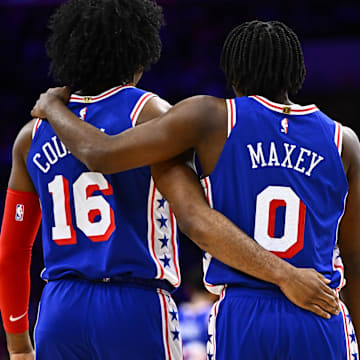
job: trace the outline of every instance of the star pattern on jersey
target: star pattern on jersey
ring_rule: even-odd
[[[345,314],[344,319],[346,323],[347,330],[349,343],[349,350],[352,356],[352,360],[360,360],[359,357],[359,353],[357,341],[354,329],[353,323],[351,319],[350,315],[346,307],[342,307],[343,314]]]
[[[159,238],[158,240],[162,243],[161,249],[165,247],[168,247],[168,244],[169,238],[166,237],[166,235],[165,233],[163,238]]]
[[[211,339],[213,335],[208,333],[207,336],[207,343],[208,341],[211,345],[212,341]]]
[[[177,315],[177,313],[174,308],[170,313],[171,315],[171,321],[175,321],[173,320],[177,321],[178,320]]]
[[[166,227],[167,229],[167,224],[165,223],[169,220],[166,218],[161,214],[161,218],[158,218],[155,220],[159,221],[160,225],[160,230],[162,227]]]
[[[167,267],[170,267],[170,264],[171,258],[168,258],[166,255],[165,253],[163,258],[160,258],[160,261],[162,261],[164,265],[165,269]]]
[[[176,234],[177,230],[176,225],[176,221],[169,205],[167,201],[155,187],[154,193],[152,192],[152,206],[151,210],[152,226],[149,233],[152,238],[152,247],[156,263],[157,263],[159,274],[162,273],[161,278],[169,280],[172,283],[179,283],[180,277],[178,266],[178,259],[177,238]]]
[[[165,198],[163,198],[156,201],[159,203],[158,209],[163,208],[165,209],[165,202],[166,202]]]
[[[173,341],[175,340],[179,340],[179,337],[180,333],[176,328],[176,326],[174,331],[171,331],[171,332],[173,335]]]
[[[351,343],[354,342],[356,342],[356,337],[354,331],[349,335],[351,339]]]
[[[212,360],[213,356],[213,353],[212,355],[209,351],[209,353],[207,353],[208,360]]]

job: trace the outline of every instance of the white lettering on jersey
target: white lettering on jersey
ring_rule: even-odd
[[[45,142],[41,149],[43,150],[35,154],[33,158],[34,163],[42,172],[46,174],[50,170],[51,166],[56,164],[59,160],[71,153],[60,140],[60,139],[55,136],[54,135],[51,139],[52,142],[49,141]],[[104,128],[99,129],[103,132],[105,132]]]
[[[303,158],[303,154],[306,153],[308,157],[309,156],[310,156],[312,152],[310,150],[306,149],[305,149],[301,147],[300,149],[300,153],[298,157],[298,159],[294,168],[294,170],[298,171],[302,173],[304,173],[305,169],[305,167],[303,167],[299,168],[300,164],[306,160]]]
[[[283,143],[285,150],[286,155],[284,160],[281,165],[282,167],[293,168],[291,161],[291,155],[294,150],[296,147],[296,145],[291,144],[293,145],[286,144],[288,143]],[[289,151],[289,147],[290,145],[290,150]]]
[[[247,147],[248,147],[252,163],[252,168],[254,169],[258,167],[255,163],[259,164],[261,159],[261,167],[263,167],[267,166],[267,165],[264,159],[264,156],[262,148],[262,144],[263,143],[259,142],[257,144],[257,150],[256,154],[251,144],[248,144]]]
[[[43,173],[47,173],[50,169],[52,165],[56,164],[59,160],[59,159],[63,158],[70,153],[66,148],[64,144],[55,136],[51,137],[52,142],[49,141],[45,142],[41,149],[43,150],[35,154],[33,158],[34,163]]]
[[[308,170],[305,174],[308,176],[311,176],[311,173],[314,168],[323,160],[324,160],[324,157],[313,152],[312,155],[312,157],[309,169]],[[317,160],[316,158],[317,156]]]
[[[313,171],[324,159],[324,157],[311,150],[302,147],[298,147],[294,144],[282,143],[285,155],[281,163],[281,167],[292,169],[307,176],[311,176]],[[271,142],[267,152],[262,146],[262,142],[258,142],[256,145],[256,153],[252,144],[247,145],[252,166],[252,169],[256,169],[259,165],[262,167],[276,167],[280,166],[279,157],[279,145],[276,145],[275,142]],[[292,166],[294,162],[296,166]]]
[[[270,150],[268,166],[280,166],[280,164],[278,160],[278,156],[276,151],[276,147],[274,142],[271,142],[270,146]]]

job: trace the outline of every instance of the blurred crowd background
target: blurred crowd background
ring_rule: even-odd
[[[144,75],[139,86],[157,93],[172,103],[196,94],[207,94],[223,97],[233,97],[231,90],[226,88],[226,82],[219,66],[219,58],[223,42],[231,29],[242,22],[255,19],[264,20],[281,20],[294,29],[302,42],[307,70],[307,77],[303,88],[293,101],[303,105],[314,103],[333,118],[351,127],[360,135],[360,118],[357,107],[360,102],[360,2],[356,0],[308,0],[296,1],[275,0],[271,1],[259,0],[255,2],[239,0],[157,0],[164,8],[166,27],[162,29],[163,49],[161,61]],[[55,84],[48,75],[49,64],[44,45],[48,34],[47,27],[48,18],[62,1],[58,0],[0,0],[0,116],[3,127],[0,133],[0,215],[1,219],[11,163],[11,153],[12,145],[19,130],[30,118],[30,111],[40,93]],[[32,272],[32,289],[30,307],[30,319],[32,328],[36,319],[37,306],[43,284],[39,277],[42,267],[41,243],[39,235],[33,251]],[[181,237],[181,258],[183,273],[200,271],[201,252],[186,238]],[[192,296],[184,286],[174,294],[178,303],[189,301]],[[7,359],[4,335],[0,321],[0,360]]]

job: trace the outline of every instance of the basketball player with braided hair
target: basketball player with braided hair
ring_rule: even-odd
[[[56,136],[49,124],[38,119],[26,125],[19,134],[13,149],[13,162],[0,240],[0,305],[11,360],[31,360],[35,356],[29,338],[27,312],[30,288],[29,270],[32,245],[42,216],[45,269],[41,277],[48,282],[43,291],[35,333],[36,359],[166,359],[181,360],[182,356],[177,309],[170,294],[180,283],[175,218],[169,205],[158,191],[147,167],[108,176],[90,171],[71,154]],[[166,101],[135,86],[142,73],[158,60],[161,48],[159,29],[162,23],[162,10],[151,0],[71,0],[60,7],[51,19],[48,46],[52,72],[57,80],[80,90],[71,99],[69,107],[75,115],[110,134],[116,134],[165,113],[170,107]],[[194,193],[194,204],[201,207],[205,216],[199,223],[206,233],[198,243],[232,267],[277,284],[292,301],[326,318],[338,312],[338,303],[325,278],[314,270],[296,268],[263,249],[233,224],[208,206],[204,200],[200,183],[196,179],[186,185],[186,191]],[[179,167],[187,175],[188,168]],[[200,237],[193,233],[194,242]],[[208,228],[209,220],[214,226]]]
[[[226,39],[220,63],[236,95],[234,99],[220,99],[208,96],[193,97],[178,103],[163,116],[111,137],[78,118],[64,105],[70,96],[67,87],[51,90],[41,96],[32,112],[34,116],[47,118],[57,134],[71,152],[92,170],[111,173],[153,163],[152,172],[157,186],[171,205],[182,230],[208,252],[204,256],[205,286],[220,297],[210,316],[207,354],[209,359],[287,359],[298,360],[332,359],[358,359],[358,351],[354,328],[360,326],[359,298],[360,284],[358,261],[360,257],[360,223],[358,219],[360,208],[360,143],[354,132],[329,118],[314,105],[302,106],[292,103],[288,97],[301,88],[306,73],[299,40],[292,30],[280,22],[251,21],[235,28]],[[234,251],[231,239],[219,254],[212,252],[211,244],[221,238],[232,239],[230,227],[220,234],[216,231],[217,225],[228,223],[221,217],[215,223],[205,205],[206,200],[213,208],[224,215],[263,247],[296,267],[316,269],[330,281],[329,286],[337,295],[345,284],[341,254],[347,266],[347,301],[353,316],[353,323],[344,304],[340,303],[341,313],[326,320],[291,303],[278,287],[263,277],[259,280],[236,269],[231,261],[224,262]],[[183,165],[185,157],[158,164],[192,149],[196,154],[188,160],[203,183],[206,198],[192,186],[198,179],[191,170]],[[238,265],[246,260],[238,255]],[[251,276],[251,264],[245,269]]]

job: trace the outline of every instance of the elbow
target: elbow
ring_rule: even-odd
[[[91,172],[99,172],[104,174],[108,173],[106,171],[106,165],[107,161],[106,160],[106,156],[103,151],[99,149],[89,148],[85,148],[87,149],[83,149],[81,156],[81,160]]]
[[[208,245],[206,235],[206,225],[203,217],[200,212],[196,212],[193,208],[190,210],[185,212],[179,216],[176,217],[178,226],[181,231],[190,239],[195,243],[203,250],[207,250]]]

